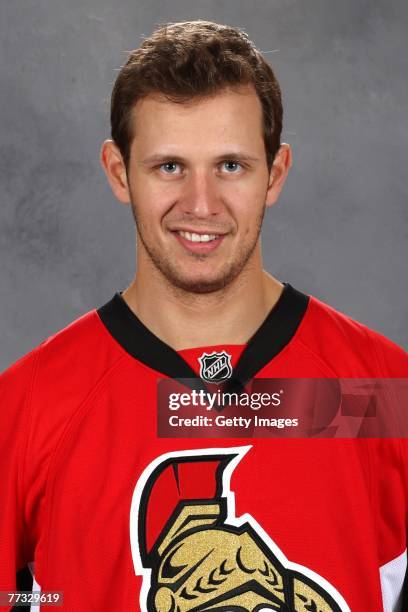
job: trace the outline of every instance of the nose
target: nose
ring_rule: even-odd
[[[181,205],[184,212],[195,216],[194,217],[204,219],[219,213],[221,209],[221,203],[219,189],[216,184],[217,178],[204,170],[198,171],[191,172],[183,186],[184,188],[181,200]]]

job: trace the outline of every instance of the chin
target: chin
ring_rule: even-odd
[[[206,278],[189,278],[173,277],[172,279],[168,278],[172,285],[186,292],[198,294],[205,294],[217,292],[223,289],[232,282],[233,279],[228,277]]]

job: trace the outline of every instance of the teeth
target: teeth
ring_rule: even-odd
[[[195,242],[208,242],[216,239],[219,236],[212,234],[200,234],[192,233],[184,231],[179,231],[178,233],[184,238],[190,241]]]

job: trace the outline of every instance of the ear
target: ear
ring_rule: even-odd
[[[126,204],[130,202],[130,195],[125,165],[119,149],[113,140],[108,139],[103,142],[100,154],[100,161],[108,180],[114,194],[119,201]]]
[[[276,202],[283,187],[292,164],[292,152],[289,144],[282,143],[275,156],[271,169],[266,197],[266,206],[270,207]]]

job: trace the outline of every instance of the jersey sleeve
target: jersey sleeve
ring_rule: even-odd
[[[31,559],[31,554],[24,514],[24,470],[25,454],[29,430],[31,393],[35,377],[38,355],[37,348],[10,367],[0,375],[0,591],[11,590],[16,590],[16,572],[25,566]]]
[[[380,333],[371,331],[371,337],[373,349],[380,369],[380,377],[389,378],[408,378],[408,354],[403,348],[381,334]]]
[[[380,569],[381,584],[384,604],[384,609],[405,610],[408,598],[407,563],[408,504],[408,438],[401,437],[398,441],[400,450],[400,460],[394,462],[394,470],[388,473],[378,487],[379,491],[386,503],[383,511],[378,518],[378,523],[382,534],[379,554],[383,553],[382,565]],[[381,377],[400,379],[405,390],[408,377],[408,353],[401,347],[382,335],[375,332],[372,336],[375,354],[379,364]],[[405,540],[397,538],[397,530],[395,526],[399,524],[396,518],[399,514],[402,519],[400,524],[405,525]],[[398,407],[402,418],[405,422],[405,413],[408,413],[408,406],[405,393],[401,394],[403,404]],[[398,550],[398,556],[392,559],[387,551],[387,542],[393,542],[394,550]],[[401,498],[397,499],[396,492],[401,490]],[[397,478],[401,481],[401,486],[396,485]],[[378,466],[378,474],[382,473],[381,466]],[[397,545],[400,540],[399,551]]]

